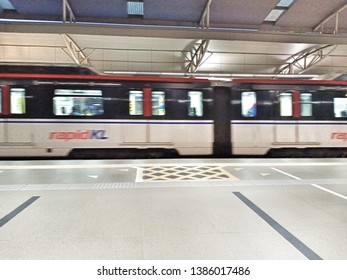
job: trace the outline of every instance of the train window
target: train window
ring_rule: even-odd
[[[54,91],[55,95],[64,96],[102,96],[102,91],[100,90],[83,90],[65,89],[57,89]]]
[[[152,115],[155,116],[161,116],[165,115],[165,93],[162,91],[152,91]]]
[[[25,92],[25,89],[21,88],[11,88],[10,95],[10,100],[11,104],[10,109],[11,114],[25,114],[26,112]]]
[[[244,117],[256,117],[257,113],[257,102],[256,93],[254,92],[242,92],[241,97],[242,115]]]
[[[2,91],[0,86],[0,114],[2,114]]]
[[[135,90],[129,92],[129,114],[132,115],[143,115],[143,91]]]
[[[334,98],[334,112],[335,118],[347,118],[347,98],[343,98],[343,97],[341,98]]]
[[[312,94],[310,93],[301,93],[300,96],[300,115],[303,117],[308,117],[312,116]]]
[[[73,90],[57,89],[55,91],[55,95],[60,95],[53,98],[53,111],[54,115],[61,116],[93,116],[102,115],[104,111],[103,108],[103,103],[102,94],[101,90]]]
[[[286,93],[280,93],[280,97],[279,95],[280,101],[280,116],[285,117],[291,117],[293,114],[292,94],[293,93],[284,92]]]
[[[198,91],[189,91],[188,94],[189,100],[188,115],[194,117],[199,117],[203,116],[203,96],[202,92]]]

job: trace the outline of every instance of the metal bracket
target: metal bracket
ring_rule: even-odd
[[[210,40],[206,39],[201,39],[203,40],[198,40],[194,45],[191,51],[187,52],[183,52],[186,58],[188,63],[186,67],[186,71],[190,73],[193,73],[197,71],[199,66],[200,66],[213,54],[209,52],[209,56],[205,58],[207,51],[208,53],[208,47]]]
[[[343,6],[335,12],[322,21],[321,23],[314,28],[314,31],[318,31],[318,29],[321,29],[320,33],[323,33],[324,28],[324,24],[330,20],[334,17],[335,17],[335,26],[333,34],[337,35],[336,34],[338,33],[339,21],[339,13],[346,9],[347,8],[347,4],[346,4]]]
[[[337,45],[323,45],[325,46],[320,46],[309,48],[291,56],[286,62],[286,63],[277,68],[274,73],[279,74],[300,74],[302,73],[314,65],[320,62],[327,57],[330,53],[336,49]]]
[[[62,49],[79,65],[85,64],[89,65],[90,64],[88,60],[88,59],[93,52],[93,50],[88,56],[82,52],[84,51],[80,49],[78,45],[74,42],[72,38],[66,34],[62,34],[64,40],[67,47],[68,52],[67,53],[65,49]]]

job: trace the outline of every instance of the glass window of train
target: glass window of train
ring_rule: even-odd
[[[152,91],[152,115],[155,116],[164,116],[165,114],[165,92],[161,91]]]
[[[102,90],[96,90],[62,89],[56,89],[54,93],[58,96],[53,97],[53,111],[54,115],[61,116],[93,116],[102,115],[104,112],[102,94]]]
[[[93,116],[102,115],[104,111],[103,106],[103,99],[100,97],[81,97],[57,96],[53,98],[53,111],[54,115],[59,116]]]
[[[347,98],[340,97],[342,98],[334,98],[334,114],[335,118],[347,118]]]
[[[143,91],[133,90],[129,92],[129,114],[132,115],[143,115]]]
[[[198,91],[189,91],[188,94],[189,100],[188,115],[192,117],[199,117],[203,116],[203,96],[202,92]]]
[[[255,92],[242,92],[241,97],[241,112],[243,117],[256,117],[257,113],[257,97]]]
[[[286,93],[280,93],[279,100],[280,98],[280,116],[285,117],[291,117],[293,114],[292,94],[293,93],[284,92]]]
[[[97,90],[73,89],[55,89],[54,93],[55,95],[64,96],[102,96],[102,92],[101,90]]]
[[[25,90],[26,89],[20,88],[11,88],[10,95],[10,103],[11,101],[10,110],[11,114],[25,114],[26,112]]]
[[[2,113],[2,91],[0,86],[0,116]]]
[[[301,93],[300,96],[300,115],[303,117],[311,117],[312,115],[312,94],[310,93]]]

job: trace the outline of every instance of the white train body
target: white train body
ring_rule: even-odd
[[[207,155],[212,154],[213,138],[213,125],[211,121],[204,121],[200,123],[189,121],[137,121],[132,120],[116,121],[112,120],[92,121],[85,121],[67,120],[63,122],[49,119],[22,119],[19,124],[18,121],[4,120],[0,125],[0,154],[4,157],[21,157],[28,156],[32,157],[41,156],[56,156],[63,157],[68,156],[73,149],[149,149],[154,148],[167,150],[168,149],[176,149],[180,155]]]
[[[58,73],[50,74],[20,73],[5,73],[0,70],[0,157],[122,157],[143,156],[147,152],[151,155],[172,155],[251,156],[304,156],[345,156],[347,143],[347,82],[343,81],[244,80],[237,80],[230,86],[212,86],[209,81],[196,79],[170,79],[151,77],[102,76],[91,73],[85,74]]]
[[[341,122],[321,121],[286,121],[282,122],[264,121],[256,121],[253,123],[238,121],[233,121],[231,125],[232,137],[232,153],[235,155],[266,155],[270,150],[291,149],[302,149],[304,155],[304,149],[337,148],[344,148],[347,144],[347,121],[342,123]]]

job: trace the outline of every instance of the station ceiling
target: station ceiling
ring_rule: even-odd
[[[106,0],[99,1],[86,0],[0,0],[0,63],[51,64],[87,64],[102,72],[119,73],[169,75],[185,75],[226,77],[235,76],[269,76],[295,74],[312,76],[321,75],[331,78],[347,71],[347,1],[343,0],[218,0]]]

